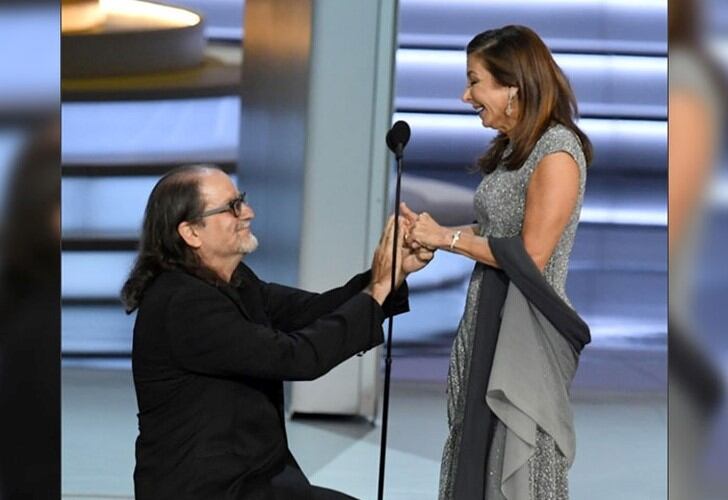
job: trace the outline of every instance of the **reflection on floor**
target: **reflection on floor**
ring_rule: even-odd
[[[618,392],[576,387],[573,394],[577,435],[577,457],[570,479],[571,497],[575,499],[606,500],[661,500],[666,498],[666,436],[667,422],[664,395],[659,392],[630,390]],[[137,431],[136,406],[128,361],[105,362],[103,370],[87,362],[63,362],[63,499],[108,498],[133,499],[132,473],[134,464],[133,446]],[[385,496],[388,500],[434,500],[437,496],[440,454],[446,433],[445,397],[442,380],[413,382],[397,379],[392,384]],[[376,499],[380,429],[364,420],[347,418],[305,419],[294,418],[288,422],[290,444],[300,464],[313,483],[341,490],[360,499]]]

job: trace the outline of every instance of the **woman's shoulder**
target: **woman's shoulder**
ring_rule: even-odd
[[[581,142],[579,138],[573,130],[562,124],[558,123],[550,125],[538,140],[534,149],[537,161],[549,154],[562,151],[570,154],[580,166],[586,164]]]
[[[563,124],[556,123],[550,125],[538,140],[537,144],[541,145],[553,143],[558,144],[571,144],[580,145],[579,139],[575,132]]]

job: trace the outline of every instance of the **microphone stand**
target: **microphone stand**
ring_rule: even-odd
[[[383,500],[387,435],[391,366],[391,352],[393,321],[393,317],[391,314],[388,319],[388,327],[385,363],[384,394],[380,451],[378,486],[378,491],[377,500]],[[401,183],[403,151],[404,147],[401,143],[396,146],[395,156],[397,163],[397,171],[395,193],[394,227],[392,256],[391,293],[395,292],[395,286],[397,266],[397,248],[399,225],[399,215]]]

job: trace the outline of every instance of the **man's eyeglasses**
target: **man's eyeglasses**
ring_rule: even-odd
[[[246,202],[246,193],[244,192],[237,197],[220,207],[208,210],[199,215],[197,219],[201,219],[213,215],[230,211],[235,217],[240,217],[242,211],[242,207]]]

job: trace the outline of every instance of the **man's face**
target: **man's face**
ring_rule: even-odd
[[[225,260],[233,258],[240,258],[254,251],[258,247],[258,242],[251,230],[251,222],[256,215],[250,206],[243,202],[239,218],[235,216],[232,210],[228,210],[205,217],[197,227],[197,231],[201,244],[199,251],[204,260]],[[200,191],[204,204],[204,211],[212,210],[225,206],[240,195],[236,187],[228,175],[223,172],[215,170],[211,170],[200,176]]]

